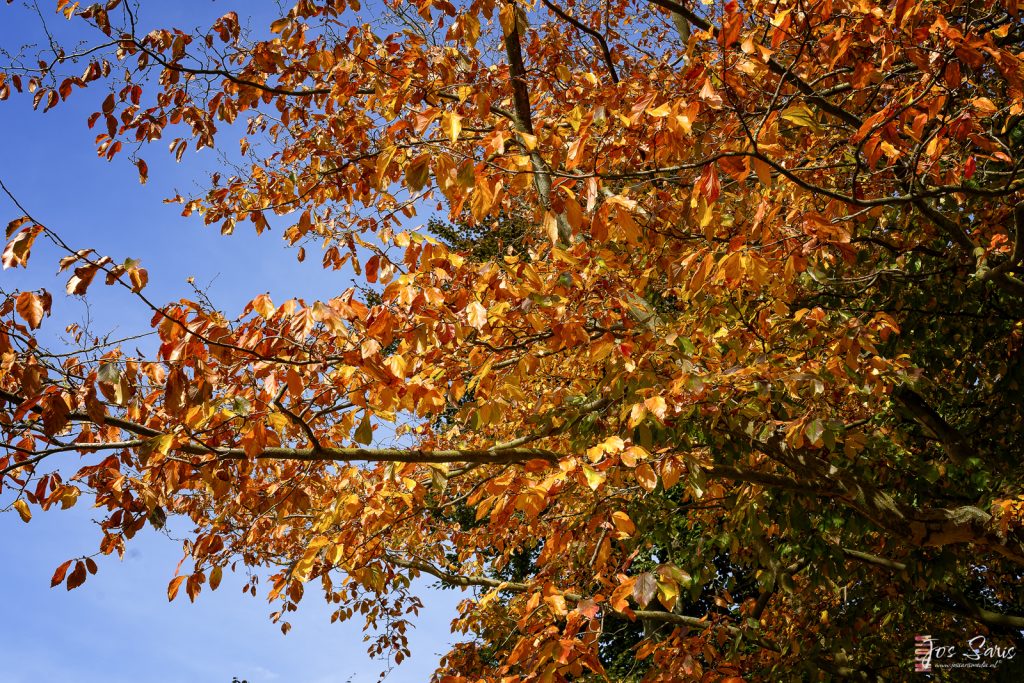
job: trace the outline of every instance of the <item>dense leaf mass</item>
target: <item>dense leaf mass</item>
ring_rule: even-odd
[[[386,19],[363,22],[358,0],[302,0],[267,27],[227,14],[204,31],[144,27],[121,0],[87,6],[59,0],[56,10],[93,28],[96,42],[9,60],[0,72],[0,99],[28,97],[42,110],[94,95],[97,153],[111,160],[129,154],[145,181],[150,141],[161,141],[179,160],[190,148],[215,147],[231,159],[182,210],[224,230],[284,223],[287,242],[321,251],[324,267],[354,271],[353,287],[325,301],[255,299],[239,313],[223,314],[203,300],[151,301],[142,262],[72,244],[28,208],[8,226],[3,268],[27,267],[34,242],[48,239],[63,250],[68,295],[84,296],[103,279],[151,310],[160,342],[151,357],[134,357],[114,344],[44,349],[51,293],[6,291],[0,306],[0,495],[27,522],[35,509],[74,505],[82,493],[105,512],[99,550],[118,554],[143,526],[186,517],[192,530],[168,597],[217,588],[224,570],[252,571],[248,589],[269,595],[283,628],[308,589],[321,591],[339,619],[366,618],[374,654],[405,658],[407,621],[422,607],[409,580],[423,574],[469,591],[452,629],[461,636],[434,676],[444,683],[476,681],[902,679],[911,675],[914,634],[1010,638],[1024,627],[1024,421],[1024,308],[1024,33],[1018,0],[718,0],[695,3],[672,0],[387,0]],[[72,589],[98,569],[91,558],[71,558],[52,578]]]

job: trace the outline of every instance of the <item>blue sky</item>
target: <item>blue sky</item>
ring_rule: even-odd
[[[182,597],[169,605],[165,590],[181,554],[180,543],[148,529],[130,544],[124,562],[105,557],[98,573],[74,592],[49,588],[50,574],[64,559],[94,552],[99,538],[87,500],[69,511],[37,512],[29,525],[12,513],[0,515],[0,535],[5,549],[0,567],[0,584],[4,616],[0,623],[0,683],[71,681],[78,683],[229,682],[234,675],[258,682],[332,683],[374,681],[384,665],[367,657],[360,623],[329,624],[329,611],[313,590],[292,618],[293,630],[286,637],[267,617],[271,609],[264,600],[241,595],[241,578],[227,575],[217,592],[204,591],[195,605]],[[158,302],[192,295],[186,279],[193,275],[223,311],[235,313],[253,296],[266,290],[278,302],[296,296],[309,300],[337,295],[351,284],[350,273],[321,271],[313,248],[302,265],[274,232],[257,237],[247,225],[228,238],[196,219],[180,218],[180,207],[161,202],[178,188],[186,194],[217,164],[214,152],[190,153],[176,166],[161,142],[145,150],[151,179],[144,187],[126,157],[109,163],[96,156],[86,119],[107,93],[100,86],[76,92],[68,102],[45,114],[32,111],[27,96],[0,103],[0,178],[32,213],[76,247],[91,247],[120,261],[127,257],[140,258],[151,276],[147,294]],[[89,316],[95,331],[126,335],[147,330],[150,314],[123,292],[97,283],[90,289],[89,308],[63,294],[63,279],[54,277],[58,253],[40,240],[33,252],[28,271],[0,272],[0,286],[3,290],[46,288],[54,294],[53,318],[44,327],[54,331]],[[450,641],[449,626],[459,594],[423,587],[425,608],[411,637],[413,655],[386,679],[394,683],[424,682]],[[189,28],[235,9],[244,20],[255,11],[272,11],[276,2],[187,1],[145,3],[142,24]],[[13,6],[0,5],[0,46],[10,49],[41,38],[39,18],[16,0]],[[38,0],[51,28],[74,40],[73,25],[50,13],[55,0]],[[0,218],[4,223],[20,214],[5,198],[0,198]]]

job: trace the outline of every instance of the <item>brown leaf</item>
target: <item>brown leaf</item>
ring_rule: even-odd
[[[67,579],[66,589],[69,591],[81,586],[85,582],[87,575],[86,564],[80,560],[75,563],[75,568]]]
[[[643,572],[636,577],[636,581],[633,586],[632,597],[642,609],[646,607],[654,597],[657,590],[657,580],[653,573],[649,572]]]
[[[53,575],[51,581],[51,587],[55,587],[64,581],[68,570],[74,560],[68,560],[58,566]]]
[[[48,312],[48,300],[32,292],[23,292],[18,295],[16,302],[16,309],[18,313],[29,325],[31,329],[39,329],[44,313]]]
[[[42,231],[42,227],[37,225],[33,225],[21,230],[7,245],[0,259],[3,269],[20,266],[26,267],[32,245],[37,237]]]

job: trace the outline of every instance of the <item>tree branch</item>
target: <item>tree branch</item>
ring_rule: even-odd
[[[422,561],[405,559],[388,555],[386,560],[398,566],[428,574],[451,586],[466,587],[482,587],[519,593],[529,592],[534,589],[524,583],[504,581],[482,576],[468,576],[448,572]],[[744,633],[738,627],[713,621],[709,619],[677,614],[673,612],[656,610],[630,610],[635,618],[644,621],[667,623],[699,629],[720,628],[734,634]],[[567,592],[560,595],[568,601],[579,602],[586,598],[578,594]],[[633,619],[625,615],[610,609],[602,609],[607,616],[622,619]],[[755,640],[760,646],[774,650],[777,646],[763,641]]]
[[[602,34],[576,19],[548,0],[542,0],[543,4],[560,18],[569,23],[579,30],[591,36],[598,45],[601,50],[613,83],[618,83],[619,79],[615,67],[612,55],[606,40]]]
[[[971,450],[962,435],[945,421],[919,394],[909,387],[900,385],[892,394],[894,400],[902,407],[937,440],[941,443],[945,451],[956,464],[963,464],[971,454]]]
[[[518,19],[514,17],[512,27],[504,37],[505,50],[509,64],[511,87],[512,85],[515,118],[514,123],[520,133],[534,135],[531,107],[518,25]],[[551,172],[549,166],[535,147],[529,153],[535,186],[542,206],[550,211]],[[563,212],[557,215],[557,239],[567,245],[571,237],[571,229]]]
[[[765,61],[771,71],[795,87],[805,96],[807,101],[817,106],[823,111],[854,128],[859,128],[861,124],[861,119],[851,112],[830,102],[818,93],[812,86],[774,58],[770,57]],[[718,36],[718,28],[696,14],[684,5],[670,0],[648,0],[653,4],[663,8],[687,20],[690,24],[710,33],[713,38]]]
[[[304,448],[272,447],[264,449],[254,457],[258,460],[290,459],[308,461],[394,462],[450,463],[455,462],[500,463],[516,463],[539,459],[555,462],[562,456],[547,449],[527,448],[517,445],[498,444],[493,447],[484,449],[440,449],[334,448]],[[174,451],[191,455],[212,455],[218,460],[245,459],[249,457],[243,448],[220,448],[190,444],[181,444],[174,447]],[[103,422],[138,436],[149,437],[161,436],[162,432],[131,421],[112,417],[105,417]],[[71,422],[96,423],[87,413],[74,411],[66,415]],[[24,398],[0,389],[0,398],[19,406],[25,403]],[[104,447],[109,444],[76,444],[74,448],[63,450],[94,450]],[[33,405],[30,409],[34,414],[42,414],[42,408]],[[529,439],[522,438],[510,443],[515,444],[526,443]]]

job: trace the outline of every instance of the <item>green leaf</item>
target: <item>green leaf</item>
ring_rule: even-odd
[[[241,416],[248,416],[251,410],[251,404],[249,400],[240,396],[235,396],[232,402],[230,410],[235,414]]]
[[[104,363],[100,365],[97,375],[98,380],[105,383],[115,385],[119,383],[121,378],[120,372],[116,363]]]

